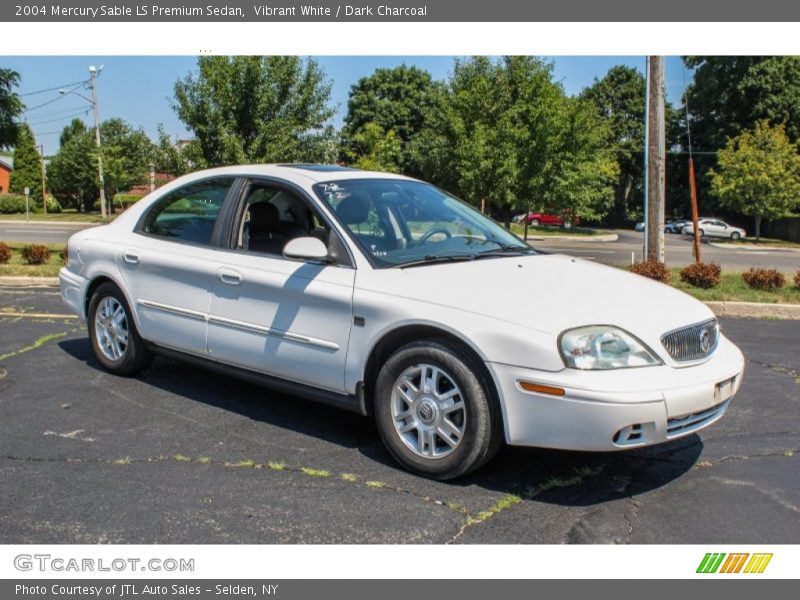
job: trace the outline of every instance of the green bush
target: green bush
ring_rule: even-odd
[[[4,264],[8,262],[12,256],[12,252],[10,247],[4,242],[0,242],[0,264]]]
[[[26,209],[25,195],[2,193],[4,194],[0,194],[0,214],[24,213]]]
[[[670,279],[670,272],[664,263],[652,260],[636,262],[630,266],[629,270],[633,273],[664,283],[669,283]]]
[[[710,289],[719,285],[721,277],[721,269],[719,264],[715,263],[706,263],[700,262],[688,265],[680,271],[680,279],[685,282],[695,287],[706,289]]]
[[[742,274],[743,279],[748,286],[754,289],[770,290],[782,288],[786,282],[783,274],[774,269],[752,268]]]
[[[40,244],[31,244],[23,247],[21,254],[26,263],[30,265],[38,265],[45,264],[50,259],[51,251],[48,246]]]
[[[113,199],[113,205],[117,206],[121,206],[122,208],[126,209],[140,200],[140,199],[145,196],[136,194],[128,194],[116,193]]]

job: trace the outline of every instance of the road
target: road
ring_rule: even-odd
[[[662,446],[623,453],[584,453],[507,447],[480,472],[450,484],[426,480],[401,471],[386,453],[371,420],[158,358],[147,372],[135,378],[116,378],[101,370],[92,355],[84,328],[74,318],[25,316],[35,313],[57,315],[66,312],[55,288],[0,288],[0,310],[22,314],[0,320],[0,543],[631,543],[762,544],[796,543],[800,536],[800,409],[800,322],[722,319],[723,329],[744,351],[748,361],[744,385],[724,418],[709,430]]]
[[[48,244],[65,243],[73,233],[91,226],[90,224],[84,223],[56,222],[32,222],[3,220],[0,214],[0,241],[7,242],[44,243]]]
[[[532,242],[533,246],[548,251],[559,252],[614,265],[625,265],[631,263],[632,253],[636,260],[642,260],[643,234],[629,230],[614,230],[618,235],[617,242],[594,242],[576,237],[575,240],[541,241]],[[753,267],[762,267],[775,268],[785,272],[793,272],[800,269],[800,249],[770,249],[720,248],[704,242],[701,247],[701,255],[704,261],[719,263],[724,270],[743,271]],[[665,256],[667,265],[677,267],[683,266],[693,261],[691,238],[678,235],[666,234],[665,239]]]

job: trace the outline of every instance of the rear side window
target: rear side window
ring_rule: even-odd
[[[157,202],[146,215],[141,228],[142,232],[180,242],[205,245],[210,243],[216,221],[225,198],[233,182],[233,178],[216,178],[190,184],[172,192]]]

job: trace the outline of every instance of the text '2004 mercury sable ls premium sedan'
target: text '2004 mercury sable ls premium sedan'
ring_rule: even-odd
[[[744,359],[738,348],[722,335],[711,310],[688,295],[642,277],[570,257],[539,253],[490,219],[434,186],[402,176],[314,165],[262,165],[214,169],[178,178],[140,201],[110,224],[81,231],[68,240],[68,262],[59,275],[65,303],[88,322],[89,337],[98,361],[113,374],[132,374],[145,367],[154,353],[180,357],[257,381],[282,391],[374,416],[382,439],[393,456],[408,470],[440,479],[459,477],[489,461],[501,443],[589,451],[629,449],[663,442],[693,433],[721,418],[741,383]]]

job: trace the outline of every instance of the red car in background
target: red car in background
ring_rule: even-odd
[[[523,223],[526,219],[528,224],[535,227],[540,226],[556,226],[568,228],[574,225],[579,225],[580,221],[577,217],[573,218],[569,218],[565,221],[564,216],[560,214],[544,212],[533,212],[523,217]]]

